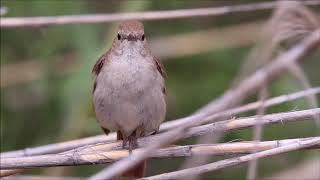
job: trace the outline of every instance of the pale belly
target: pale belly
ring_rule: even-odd
[[[93,103],[97,118],[101,126],[110,130],[119,130],[127,136],[129,136],[132,132],[138,128],[142,128],[143,134],[145,135],[158,130],[159,126],[164,119],[166,111],[165,97],[163,93],[163,80],[160,74],[148,67],[113,64],[112,70],[109,70],[99,74],[97,78],[97,86],[93,96]]]

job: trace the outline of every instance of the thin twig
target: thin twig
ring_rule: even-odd
[[[263,2],[261,3],[255,3],[239,5],[235,5],[218,7],[207,8],[187,9],[176,10],[158,11],[139,12],[125,13],[104,14],[88,15],[77,15],[48,17],[13,17],[1,18],[0,24],[0,28],[30,27],[34,27],[54,25],[75,24],[88,23],[86,24],[95,23],[102,23],[136,19],[145,20],[175,19],[181,18],[196,17],[215,16],[219,16],[228,14],[233,13],[246,12],[271,9],[276,6],[276,2]],[[315,0],[304,1],[304,4],[309,5],[319,5],[320,2]]]
[[[205,135],[210,134],[214,135],[222,131],[228,131],[245,128],[248,128],[256,125],[257,121],[256,117],[249,117],[237,119],[233,118],[229,120],[221,121],[191,128],[186,132],[182,138],[187,138]],[[320,115],[320,108],[315,108],[317,109],[313,109],[298,111],[286,112],[282,113],[270,114],[265,116],[261,119],[261,123],[263,124],[282,123],[295,121],[302,120],[312,119],[315,115]],[[82,147],[63,153],[63,154],[67,154],[79,152],[107,151],[114,150],[122,150],[122,145],[121,141],[117,141],[117,142],[105,144],[101,144],[84,148]],[[138,139],[138,143],[139,147],[144,147],[150,144],[158,142],[161,137],[163,133],[157,135],[140,138]]]
[[[265,66],[268,62],[272,62],[275,58],[275,50],[279,48],[281,43],[284,43],[284,41],[289,41],[289,39],[300,39],[304,38],[308,36],[315,31],[320,28],[319,18],[314,14],[302,5],[301,1],[279,1],[278,6],[275,10],[270,20],[267,25],[263,30],[261,36],[259,40],[260,44],[252,50],[248,57],[248,59],[244,65],[245,65],[240,75],[246,77],[251,74],[258,69],[262,67],[261,65]],[[306,30],[306,32],[302,34],[298,32],[296,27],[297,25]],[[216,102],[210,104],[206,107],[197,112],[206,111],[206,108],[210,109]],[[236,78],[237,82],[241,82],[242,79]],[[294,27],[287,27],[286,24],[289,24]],[[294,64],[295,62],[289,63]]]
[[[4,158],[13,157],[31,156],[36,155],[46,154],[53,153],[57,153],[62,151],[66,151],[77,147],[85,146],[91,144],[95,144],[104,142],[113,141],[117,138],[115,133],[111,133],[111,134],[107,136],[105,135],[101,135],[90,137],[74,140],[64,142],[45,145],[36,147],[28,148],[21,150],[6,152],[0,154],[0,159]]]
[[[265,113],[266,109],[264,105],[263,105],[268,95],[267,96],[268,92],[267,87],[265,84],[264,87],[260,90],[259,95],[259,101],[263,102],[262,103],[260,107],[258,108],[257,113],[257,118],[258,122],[255,126],[254,128],[253,139],[255,141],[261,141],[263,131],[263,127],[259,120],[262,118]],[[258,160],[253,160],[249,162],[249,163],[247,175],[247,179],[250,180],[255,180],[257,176],[257,170]]]
[[[210,103],[205,110],[200,113],[197,113],[182,119],[183,124],[178,127],[177,126],[172,130],[162,134],[158,140],[157,144],[154,143],[140,152],[136,153],[113,164],[90,178],[93,179],[110,179],[122,173],[151,156],[155,150],[163,146],[174,142],[182,138],[188,128],[211,121],[205,118],[210,114],[222,111],[252,94],[261,88],[261,82],[269,82],[279,75],[287,69],[287,64],[304,59],[304,57],[315,49],[319,47],[320,43],[320,28],[306,38],[299,44],[292,48],[287,52],[280,55],[272,62],[267,66],[265,68],[261,69],[245,80],[238,86],[228,91],[214,103]]]
[[[27,175],[17,175],[19,176],[15,176],[2,178],[2,180],[83,180],[86,178],[80,177],[71,177],[55,176],[43,176]]]
[[[4,177],[9,176],[20,173],[24,171],[23,169],[11,169],[9,170],[1,170],[0,173],[0,177]]]
[[[166,173],[154,176],[143,178],[141,179],[148,180],[164,180],[181,178],[186,177],[190,175],[197,174],[201,174],[233,166],[246,162],[257,159],[271,156],[279,154],[293,151],[309,147],[320,144],[320,137],[317,137],[317,138],[300,142],[296,142],[285,146],[272,149],[239,157],[223,160],[205,165],[196,167],[168,173]]]
[[[188,131],[185,132],[188,134],[183,135],[178,131],[171,131],[164,133],[151,137],[140,138],[137,143],[144,146],[152,143],[152,148],[158,145],[164,141],[170,140],[174,141],[180,138],[185,138],[189,137],[202,135],[210,133],[219,133],[222,131],[227,131],[236,129],[240,129],[248,127],[253,127],[257,123],[257,119],[255,117],[240,119],[236,120],[234,119],[227,121],[223,121],[196,127],[192,128]],[[316,109],[308,110],[294,112],[284,113],[269,115],[264,116],[264,118],[260,120],[262,124],[279,123],[300,120],[312,119],[313,115],[320,114],[320,108]],[[147,157],[152,157],[157,150],[153,149],[149,152],[142,148],[141,150],[124,159],[119,161],[119,162],[123,161],[127,163],[126,165],[131,166],[132,161],[140,162],[147,154]],[[111,173],[107,171],[100,171],[103,173],[98,173],[90,179],[101,179],[106,177],[106,172]],[[121,166],[116,167],[112,170],[116,171],[117,168],[123,168],[122,164]],[[153,138],[153,141],[149,143],[145,141],[152,138]],[[107,149],[100,148],[101,151],[106,151]],[[121,144],[119,143],[118,148],[121,148]],[[147,146],[147,150],[151,147]],[[111,174],[112,177],[116,175]],[[106,178],[109,179],[109,177]]]
[[[117,139],[115,133],[111,133],[109,136],[101,135],[75,140],[64,142],[45,145],[31,148],[27,148],[23,150],[21,150],[6,152],[0,154],[0,158],[18,157],[25,156],[30,156],[54,153],[65,151],[82,146],[85,147],[91,144],[96,144],[100,143],[113,142]],[[315,87],[317,88],[312,88],[308,90],[301,91],[290,94],[282,95],[277,97],[271,98],[266,101],[264,105],[267,107],[280,104],[285,102],[292,101],[297,99],[302,98],[310,94],[316,94],[320,93],[320,87]],[[246,105],[238,107],[226,112],[226,116],[232,116],[239,113],[245,112],[256,109],[260,106],[262,102],[258,101],[259,102],[250,103]],[[177,124],[175,120],[173,120],[162,124],[160,130],[163,131],[169,129]]]
[[[252,75],[237,86],[229,90],[221,97],[217,100],[210,103],[199,110],[198,112],[204,113],[221,111],[219,110],[224,108],[229,107],[241,101],[250,91],[255,92],[256,90],[261,88],[262,84],[270,81],[283,72],[287,72],[287,65],[291,63],[295,63],[299,61],[299,60],[303,60],[306,55],[315,49],[319,48],[320,42],[320,29],[318,29],[307,37],[300,43],[286,52],[276,57],[270,64],[263,68],[257,71]],[[245,84],[246,86],[242,85]]]
[[[307,76],[303,70],[297,63],[289,65],[289,70],[294,78],[300,83],[303,89],[308,89],[311,87],[312,87],[310,82]],[[317,97],[314,95],[308,95],[310,96],[306,96],[306,100],[309,105],[310,108],[317,108],[318,106]],[[313,119],[315,119],[315,123],[319,129],[320,127],[320,116],[317,116]]]
[[[257,152],[279,147],[285,146],[294,143],[300,142],[317,138],[318,137],[309,137],[307,138],[303,138],[267,141],[261,142],[249,141],[229,143],[213,144],[202,144],[192,145],[176,146],[160,149],[155,152],[152,158],[164,158],[185,157],[196,156],[211,155],[218,156],[246,154],[254,152]],[[100,150],[102,151],[95,151],[77,152],[77,154],[69,154],[67,155],[57,154],[36,156],[30,157],[8,158],[1,162],[2,164],[1,168],[7,169],[18,168],[52,167],[59,166],[70,166],[87,165],[94,164],[111,163],[118,160],[128,156],[129,154],[128,150],[106,151]],[[319,149],[320,145],[311,147],[309,148],[313,149]],[[135,153],[141,149],[137,149],[132,151]]]
[[[97,152],[105,152],[112,149],[122,149],[121,142],[119,141],[109,148],[111,144],[106,144],[104,148],[102,145],[97,145],[97,147],[91,147],[87,149],[81,149],[62,154],[54,155],[41,156],[40,160],[46,162],[48,166],[53,163],[61,161],[71,164],[76,164],[81,162],[90,164],[94,163],[100,163],[113,162],[115,157],[123,156],[124,154],[128,156],[128,151],[118,153],[112,152],[113,156],[109,154],[104,154],[98,153],[104,159],[100,159],[96,162],[90,157],[96,157]],[[227,131],[249,127],[253,127],[257,123],[257,119],[254,117],[250,117],[252,118],[232,119],[227,121],[223,121],[196,127],[192,128],[182,137],[179,133],[174,135],[179,135],[183,138],[198,136],[210,133],[212,134],[221,132],[222,131]],[[320,115],[320,108],[317,109],[313,109],[301,111],[274,114],[266,115],[261,121],[261,123],[266,124],[281,123],[288,122],[311,119],[315,115]],[[12,158],[1,158],[1,169],[12,168],[26,168],[25,167],[21,167],[27,163],[31,163],[33,166],[31,167],[38,167],[37,163],[33,162],[33,158],[36,158],[31,156],[32,157]],[[149,144],[157,143],[164,138],[162,136],[168,136],[168,133],[163,133],[161,134],[138,139],[139,146],[145,146]],[[135,151],[134,155],[144,153],[144,148],[139,151]],[[89,155],[83,157],[81,153],[89,153]],[[96,179],[100,179],[100,177],[93,177]],[[57,158],[59,157],[64,157],[61,159]],[[177,136],[171,136],[173,137],[179,137]],[[154,153],[158,151],[153,151]]]

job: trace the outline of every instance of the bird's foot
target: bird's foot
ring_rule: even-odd
[[[122,145],[123,149],[125,149],[127,144],[128,143],[129,143],[129,147],[128,147],[130,154],[132,151],[132,150],[138,147],[137,136],[136,138],[136,134],[135,132],[133,133],[129,136],[123,140],[123,144]]]
[[[137,138],[137,137],[132,135],[128,137],[129,145],[129,152],[131,153],[133,149],[137,148],[138,147]]]
[[[127,138],[123,140],[122,147],[124,150],[126,147],[126,145],[128,141],[128,138]]]

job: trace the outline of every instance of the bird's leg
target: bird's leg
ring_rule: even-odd
[[[125,149],[125,147],[128,141],[128,138],[124,136],[123,135],[119,129],[117,132],[117,140],[122,140],[123,141],[122,146],[123,149]]]
[[[122,148],[125,149],[126,145],[129,140],[129,136],[128,138],[123,139]],[[130,143],[131,142],[129,142],[129,143]]]
[[[137,148],[138,146],[136,133],[136,129],[128,138],[129,144],[129,152],[131,153],[133,149]]]

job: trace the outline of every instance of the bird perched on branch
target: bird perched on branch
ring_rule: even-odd
[[[119,26],[118,32],[110,49],[100,57],[94,66],[92,71],[95,76],[95,80],[93,88],[93,104],[97,119],[105,133],[107,134],[112,130],[117,130],[117,140],[123,140],[123,147],[128,146],[130,152],[139,145],[137,143],[137,138],[153,134],[157,132],[161,123],[164,119],[166,114],[165,89],[165,72],[160,62],[152,55],[144,33],[144,28],[142,23],[138,21],[124,21]],[[145,162],[135,167],[123,175],[138,178],[143,177],[145,166]]]

